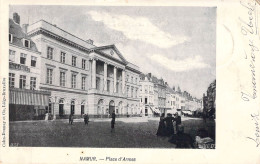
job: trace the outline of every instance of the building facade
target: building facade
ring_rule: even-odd
[[[99,47],[95,46],[93,40],[83,40],[63,30],[58,27],[43,20],[41,20],[28,27],[28,34],[37,45],[41,54],[41,71],[40,88],[48,91],[52,94],[49,99],[49,113],[61,118],[66,117],[70,114],[80,116],[86,113],[94,117],[108,117],[114,110],[118,116],[134,115],[140,114],[139,103],[139,67],[127,61],[119,51],[115,45],[111,45]]]
[[[203,96],[203,112],[204,116],[209,117],[215,118],[216,116],[216,111],[215,113],[216,107],[216,80],[214,80],[209,86],[207,90],[206,96],[204,93]]]
[[[142,115],[147,116],[151,116],[160,114],[160,112],[158,109],[158,90],[155,90],[154,88],[154,84],[151,77],[151,73],[146,74],[148,75],[142,74],[140,74],[140,92],[139,96],[140,102],[140,106],[142,113]]]
[[[36,45],[26,33],[26,27],[29,25],[23,25],[23,29],[20,25],[20,16],[16,13],[13,14],[13,19],[9,19],[9,100],[10,120],[19,120],[34,119],[38,119],[38,117],[44,117],[46,110],[48,107],[48,100],[49,94],[48,92],[40,91],[39,87],[40,85],[41,63],[41,54],[38,50]]]

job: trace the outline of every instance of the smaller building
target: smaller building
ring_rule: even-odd
[[[140,104],[141,114],[144,116],[151,116],[160,114],[160,112],[158,109],[158,90],[155,91],[154,86],[154,82],[153,84],[151,73],[146,74],[148,75],[142,74],[140,74],[140,92],[139,96],[140,100]]]
[[[16,13],[13,14],[13,19],[9,19],[9,115],[10,121],[17,120],[38,119],[42,119],[45,117],[45,113],[48,108],[48,98],[50,94],[49,92],[39,90],[40,78],[41,71],[40,67],[41,63],[41,54],[38,50],[35,43],[31,39],[27,34],[27,24],[23,25],[23,27],[20,26],[20,16]]]

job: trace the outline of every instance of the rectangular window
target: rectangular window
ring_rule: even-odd
[[[116,92],[119,93],[119,82],[116,82]]]
[[[9,86],[10,88],[14,88],[15,86],[15,74],[13,73],[9,73]]]
[[[12,44],[13,40],[13,35],[11,34],[9,34],[9,42],[11,42]]]
[[[21,53],[20,56],[20,64],[26,64],[26,56],[28,55]]]
[[[60,61],[61,63],[65,63],[65,57],[66,53],[65,52],[61,52]]]
[[[49,59],[53,59],[53,48],[51,47],[47,47],[47,58]]]
[[[72,88],[76,88],[76,74],[72,74],[71,81],[71,86]]]
[[[128,95],[130,94],[129,91],[129,87],[127,87],[127,97],[131,97]]]
[[[110,80],[107,80],[107,91],[110,92]]]
[[[9,50],[9,61],[15,62],[15,51],[11,50]]]
[[[31,65],[32,67],[36,67],[36,64],[37,58],[33,56],[31,56]]]
[[[100,78],[98,77],[96,77],[96,89],[99,90],[100,90]]]
[[[72,56],[72,66],[76,66],[76,56]]]
[[[48,84],[52,84],[53,78],[53,69],[49,68],[47,68],[47,78],[46,83]]]
[[[86,77],[82,77],[82,90],[85,90],[86,89],[85,85],[86,87]]]
[[[63,86],[64,88],[65,84],[65,72],[60,72],[60,86]]]
[[[35,90],[36,88],[36,77],[31,77],[30,80],[30,88],[31,90]]]
[[[30,41],[25,39],[24,42],[24,46],[28,48],[30,48]]]
[[[22,75],[20,75],[20,79],[19,88],[25,88],[26,86],[26,76]]]
[[[131,83],[133,83],[133,77],[131,77]]]
[[[86,69],[86,60],[84,59],[82,59],[82,69]]]

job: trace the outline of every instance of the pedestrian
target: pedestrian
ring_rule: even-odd
[[[169,136],[173,135],[174,133],[174,126],[173,128],[174,117],[172,117],[172,114],[168,113],[166,118],[164,120],[166,123],[166,135]]]
[[[88,114],[84,114],[84,120],[86,126],[87,124],[88,126],[89,118]]]
[[[175,115],[176,116],[175,120],[176,124],[176,132],[178,132],[179,127],[181,124],[181,115],[180,117],[177,111]]]
[[[165,115],[166,114],[162,113],[160,118],[159,125],[156,135],[159,136],[165,136],[166,134],[166,128],[164,120],[165,116]]]
[[[69,116],[69,124],[71,124],[72,126],[73,122],[73,115],[71,113]]]
[[[111,132],[115,131],[114,130],[115,121],[116,115],[114,110],[112,113],[111,127]]]
[[[203,117],[204,123],[206,123],[206,119],[207,119],[206,113],[203,113]]]

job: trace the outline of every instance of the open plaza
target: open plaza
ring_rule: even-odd
[[[72,125],[69,125],[67,118],[53,121],[24,121],[10,122],[10,146],[35,147],[97,147],[120,148],[174,148],[177,146],[169,142],[168,143],[169,137],[160,137],[156,136],[157,129],[159,124],[159,118],[144,118],[135,117],[131,118],[116,118],[115,131],[111,133],[110,123],[111,119],[90,119],[89,125],[85,125],[83,119],[76,119]],[[207,120],[206,124],[201,118],[189,118],[187,117],[182,119],[182,123],[184,127],[184,132],[189,134],[194,140],[198,129],[203,128],[207,130],[210,137],[215,140],[215,120]]]

